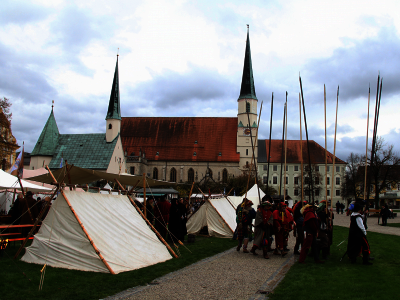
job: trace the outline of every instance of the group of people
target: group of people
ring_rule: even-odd
[[[237,227],[236,231],[238,242],[237,251],[240,251],[243,246],[243,253],[251,253],[258,256],[256,250],[262,250],[264,259],[269,259],[268,252],[273,251],[273,255],[279,255],[283,257],[290,251],[287,247],[290,231],[296,239],[294,249],[294,254],[299,255],[299,263],[305,263],[307,257],[310,250],[315,263],[323,263],[330,253],[330,247],[332,244],[333,223],[334,215],[327,205],[329,205],[326,200],[321,201],[317,204],[312,204],[305,201],[295,203],[294,208],[289,208],[285,202],[272,203],[271,199],[268,195],[263,198],[256,212],[253,206],[253,202],[245,198],[241,204],[236,208],[236,215]],[[364,226],[363,211],[363,204],[357,202],[351,209],[352,212],[349,232],[347,254],[351,262],[355,263],[358,256],[362,253],[363,259],[363,264],[370,266],[373,259],[370,255],[370,251],[368,242],[366,238],[366,227]],[[248,244],[252,237],[252,226],[254,218],[254,239],[252,249],[248,250]],[[272,248],[273,239],[275,242],[275,249]],[[322,254],[322,260],[319,258]]]
[[[51,200],[49,196],[43,199],[39,197],[35,200],[31,191],[27,191],[24,198],[23,194],[18,194],[16,199],[10,209],[8,214],[11,215],[11,224],[15,225],[34,224],[41,211],[46,207],[46,203]],[[22,227],[21,230],[22,236],[26,236],[29,232],[31,228],[26,228]],[[41,220],[43,220],[49,211],[50,205],[48,205],[45,212],[41,216]]]
[[[169,202],[165,197],[161,197],[157,202],[151,197],[146,203],[146,216],[149,221],[155,226],[156,230],[160,233],[163,238],[168,238],[175,243],[179,241],[183,242],[186,234],[187,234],[186,225],[188,214],[189,206],[185,203],[183,198],[177,199],[172,199]]]

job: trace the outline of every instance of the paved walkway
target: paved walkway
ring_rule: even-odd
[[[378,225],[378,218],[376,217],[369,217],[367,221],[367,225],[368,227],[367,231],[380,233],[385,234],[396,235],[400,236],[400,227],[396,227],[384,226]],[[346,214],[336,214],[336,212],[335,211],[334,218],[334,225],[346,227],[349,227],[350,223],[350,216],[346,216]],[[388,224],[393,223],[400,223],[400,218],[399,216],[392,219],[388,219],[387,222]],[[381,219],[380,222],[381,224]]]
[[[242,252],[238,252],[234,248],[191,265],[175,272],[173,272],[155,280],[149,285],[136,287],[110,297],[106,298],[107,300],[128,299],[216,299],[266,299],[268,293],[272,291],[283,278],[286,273],[298,258],[293,255],[293,250],[284,258],[269,253],[270,259],[264,259],[262,256],[262,251],[258,250],[259,255],[255,256],[250,253],[246,254]],[[293,249],[295,240],[291,235],[289,242],[288,249]]]

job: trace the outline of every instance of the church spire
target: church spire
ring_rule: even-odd
[[[60,134],[58,128],[54,115],[53,110],[53,104],[52,106],[51,113],[46,123],[36,144],[31,154],[33,156],[40,156],[38,155],[47,156],[52,156],[58,143],[58,139]],[[54,104],[54,101],[51,103]]]
[[[251,56],[250,46],[249,33],[249,25],[247,25],[247,37],[245,55],[243,71],[241,87],[239,99],[253,99],[257,100],[254,84],[252,65]]]
[[[106,120],[111,119],[116,119],[121,120],[120,107],[120,101],[119,84],[118,63],[118,56],[120,55],[117,55],[117,59],[114,76],[112,88],[110,96],[108,111],[107,113]]]

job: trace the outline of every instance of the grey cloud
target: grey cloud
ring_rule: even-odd
[[[50,86],[43,74],[28,68],[23,59],[16,55],[11,50],[0,43],[0,90],[5,96],[12,97],[21,97],[27,101],[40,103],[48,100],[54,98],[57,94],[54,88]],[[36,65],[36,61],[31,62]]]
[[[382,29],[376,37],[370,38],[360,41],[349,41],[354,46],[336,49],[331,57],[320,59],[314,59],[309,61],[305,67],[306,71],[313,83],[321,86],[325,83],[331,87],[340,86],[339,100],[349,100],[361,97],[366,97],[368,93],[368,84],[371,83],[371,93],[375,95],[378,71],[380,71],[383,81],[382,101],[384,101],[384,97],[399,93],[400,89],[398,82],[400,75],[400,58],[399,54],[400,44],[400,40],[394,27],[387,27]],[[333,96],[329,99],[336,99],[336,92]]]
[[[107,16],[93,16],[90,12],[80,9],[75,6],[69,6],[61,12],[60,16],[54,22],[52,28],[53,33],[55,34],[57,43],[60,43],[65,51],[77,53],[82,49],[93,39],[106,38],[112,34],[114,28],[114,24],[111,18]]]
[[[150,101],[152,106],[158,109],[174,108],[179,109],[195,103],[203,103],[213,101],[213,105],[218,106],[218,102],[226,106],[225,98],[230,100],[234,105],[239,93],[238,88],[239,84],[234,84],[214,70],[207,70],[196,67],[191,67],[190,71],[183,74],[168,70],[164,71],[162,75],[157,75],[150,81],[140,83],[133,88],[129,89],[128,94],[128,98],[133,98],[137,101]]]
[[[34,4],[29,1],[3,0],[0,3],[0,24],[6,24],[10,23],[19,24],[24,24],[32,22],[39,21],[45,19],[49,15],[50,11],[49,9]]]

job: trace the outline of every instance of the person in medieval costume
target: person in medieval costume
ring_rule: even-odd
[[[272,213],[270,209],[272,205],[270,202],[266,201],[261,203],[260,207],[257,210],[255,221],[255,226],[253,247],[250,251],[253,255],[257,255],[256,249],[263,249],[263,256],[265,259],[269,259],[268,253],[268,249],[270,233],[273,223],[273,218]]]
[[[308,253],[309,249],[311,248],[315,263],[323,263],[323,261],[319,260],[319,252],[317,246],[317,242],[316,242],[318,230],[318,221],[317,216],[315,212],[316,206],[308,204],[301,209],[304,218],[304,222],[303,224],[306,232],[306,236],[302,246],[300,254],[299,263],[304,263]]]
[[[154,225],[154,200],[155,199],[151,198],[146,202],[146,216],[150,223]]]
[[[294,235],[296,238],[296,242],[294,248],[294,254],[299,255],[300,255],[299,249],[302,245],[304,240],[304,228],[303,226],[304,218],[301,212],[301,208],[307,204],[306,200],[302,202],[297,202],[294,207],[293,210],[294,224],[295,226],[294,231]]]
[[[240,250],[243,243],[243,253],[249,253],[247,247],[249,240],[250,236],[252,233],[251,229],[252,221],[255,218],[256,214],[255,210],[252,208],[253,202],[245,198],[240,206],[237,210],[237,219],[236,217],[237,224],[237,228],[238,242],[237,251],[241,251]]]
[[[363,208],[363,204],[358,202],[357,201],[354,205],[353,213],[351,214],[351,218],[348,241],[347,253],[352,263],[356,263],[356,259],[358,255],[362,252],[363,260],[363,265],[372,265],[370,260],[374,259],[370,257],[370,249],[369,244],[366,237],[367,232],[364,226],[362,214]]]
[[[277,209],[273,213],[273,223],[275,238],[276,247],[273,254],[284,256],[288,253],[284,250],[287,245],[287,241],[289,236],[289,233],[292,229],[293,217],[290,213],[286,208],[286,204],[284,202],[280,202]]]
[[[169,215],[171,204],[167,201],[166,201],[165,197],[162,197],[157,203],[154,208],[155,222],[155,226],[157,230],[161,235],[164,238],[166,238],[167,228],[169,220]]]
[[[329,238],[329,229],[330,223],[329,212],[327,211],[326,204],[327,200],[322,200],[318,206],[317,210],[317,214],[319,223],[318,234],[318,247],[322,252],[322,259],[327,259],[327,255],[329,254],[330,243]]]

